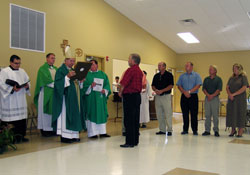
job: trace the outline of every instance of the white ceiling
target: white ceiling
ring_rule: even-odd
[[[208,52],[227,51],[250,50],[250,20],[246,13],[250,11],[250,0],[104,0],[114,8],[147,31],[152,35],[157,38],[178,53],[189,53]],[[176,35],[178,32],[191,32],[200,40],[200,44],[187,44]],[[190,26],[186,26],[180,23],[178,20],[189,19],[192,18],[198,24]]]

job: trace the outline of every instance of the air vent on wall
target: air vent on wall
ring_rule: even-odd
[[[179,21],[182,25],[189,26],[197,24],[194,20],[195,19],[182,19],[184,20],[179,20]]]
[[[45,50],[45,13],[24,7],[19,6],[14,4],[10,4],[10,47],[12,48],[26,50],[42,52],[46,51]]]

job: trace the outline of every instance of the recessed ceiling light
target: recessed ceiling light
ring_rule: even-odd
[[[189,32],[184,32],[186,33],[177,33],[177,35],[187,43],[189,44],[196,43],[200,43],[200,42],[193,34]]]

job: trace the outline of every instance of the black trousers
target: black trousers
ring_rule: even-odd
[[[113,92],[114,96],[113,97],[113,102],[121,102],[122,100],[120,96],[119,97],[118,92]]]
[[[19,135],[16,137],[20,138],[19,137],[23,138],[26,134],[26,127],[27,129],[26,119],[22,119],[24,120],[20,120],[7,122],[2,121],[1,124],[2,125],[7,126],[8,124],[12,124],[14,126],[13,131],[15,135]]]
[[[188,132],[189,126],[189,114],[191,114],[191,127],[193,132],[197,132],[198,128],[198,95],[196,94],[191,94],[191,97],[189,98],[185,98],[187,97],[183,94],[182,93],[181,100],[181,107],[183,115],[183,131],[184,131]]]
[[[140,93],[134,93],[130,94],[124,94],[123,97],[124,116],[124,123],[126,130],[126,144],[133,145],[137,145],[139,142],[139,125],[140,111],[141,97]]]

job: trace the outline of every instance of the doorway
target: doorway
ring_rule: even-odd
[[[92,55],[85,54],[87,55],[85,55],[86,61],[96,60],[98,63],[98,70],[100,70],[104,72],[105,72],[105,67],[104,63],[105,65],[104,57]]]

